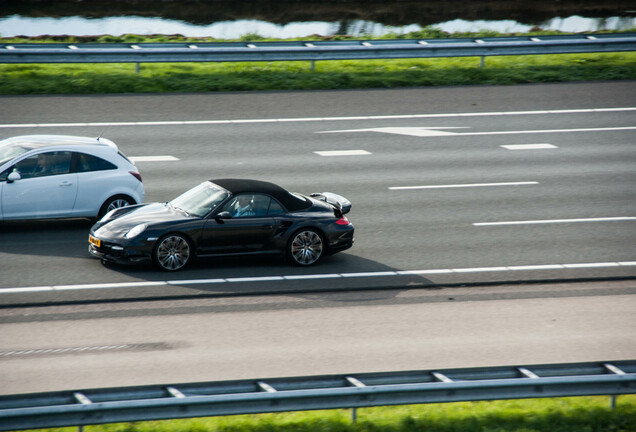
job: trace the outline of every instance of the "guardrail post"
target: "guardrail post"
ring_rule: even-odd
[[[480,69],[483,69],[485,65],[485,56],[481,56],[480,59]]]
[[[258,381],[257,384],[261,390],[262,390],[269,393],[276,393],[277,391],[276,389],[267,383],[263,381]]]
[[[625,372],[621,369],[610,363],[604,363],[603,365],[605,369],[609,371],[610,373],[618,375],[625,375]],[[616,406],[616,402],[617,396],[612,394],[611,399],[611,410],[615,410]]]
[[[351,385],[355,387],[362,388],[366,387],[366,385],[359,380],[357,378],[348,376],[347,378],[346,376],[346,381]],[[353,407],[355,408],[352,408],[352,422],[355,423],[357,422],[357,408]]]
[[[311,67],[310,69],[312,72],[315,71],[315,62],[313,59],[311,62]]]
[[[73,396],[74,396],[75,400],[83,405],[90,405],[93,403],[87,396],[80,392],[74,392]],[[78,432],[83,432],[83,425],[79,425],[78,428]]]
[[[135,66],[135,72],[138,74],[140,71],[140,63],[136,63]]]

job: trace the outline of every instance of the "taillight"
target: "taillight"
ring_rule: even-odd
[[[135,177],[140,182],[142,182],[142,178],[139,172],[131,171],[128,172]]]
[[[348,219],[344,216],[343,215],[340,219],[335,222],[336,224],[341,225],[349,225],[350,223]]]

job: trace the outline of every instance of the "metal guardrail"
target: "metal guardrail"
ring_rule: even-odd
[[[471,56],[480,57],[491,56],[636,51],[636,33],[616,33],[612,34],[587,34],[551,36],[497,37],[450,39],[368,40],[346,41],[195,43],[94,43],[69,44],[51,43],[0,44],[0,63],[127,63],[176,62],[242,62],[265,61],[310,61],[335,60],[458,57]]]
[[[120,422],[308,410],[354,408],[377,406],[510,399],[598,395],[636,394],[636,360],[621,361],[480,368],[415,371],[229,381],[67,391],[4,396],[0,396],[0,431],[38,428],[87,425]]]

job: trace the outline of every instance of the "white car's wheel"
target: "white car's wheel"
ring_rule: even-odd
[[[118,195],[110,198],[103,203],[98,214],[98,219],[102,217],[107,213],[112,210],[122,207],[130,205],[135,204],[134,200],[128,196],[122,195]]]

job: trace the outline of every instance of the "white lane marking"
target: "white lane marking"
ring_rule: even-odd
[[[321,279],[334,278],[338,278],[343,277],[339,274],[317,274],[315,275],[295,275],[283,276],[284,279],[289,280],[302,280]]]
[[[180,285],[185,284],[189,285],[200,284],[209,284],[220,283],[224,283],[227,281],[224,279],[220,279],[216,278],[218,279],[206,279],[186,280],[182,280],[166,281],[168,285]]]
[[[444,274],[453,273],[453,269],[432,269],[428,270],[415,270],[399,271],[395,272],[399,275],[412,275],[433,274]]]
[[[415,128],[373,128],[367,129],[345,130],[324,131],[316,133],[338,133],[361,132],[375,132],[397,134],[419,136],[447,136],[451,137],[474,136],[499,135],[529,134],[548,133],[561,133],[584,132],[598,132],[611,131],[632,130],[636,129],[636,126],[628,126],[626,127],[594,128],[557,129],[549,130],[523,130],[501,131],[471,132],[454,133],[447,132],[425,135],[408,133],[408,129],[417,129]],[[404,129],[404,132],[398,132],[397,129]]]
[[[267,276],[263,277],[254,277],[232,278],[227,278],[226,281],[231,283],[240,282],[258,282],[275,281],[279,281],[284,280],[283,276]]]
[[[339,151],[316,151],[313,153],[323,156],[327,157],[340,156],[351,156],[370,155],[371,153],[367,151],[363,150],[341,150]]]
[[[477,268],[459,269],[454,269],[454,272],[461,273],[483,272],[498,272],[507,271],[507,267],[485,267],[481,268]]]
[[[554,149],[559,148],[553,144],[545,143],[540,143],[538,144],[528,144],[506,145],[501,145],[501,147],[510,150],[529,150],[550,149]]]
[[[622,261],[619,262],[579,263],[565,264],[552,264],[466,268],[434,269],[409,270],[330,274],[290,275],[255,277],[233,278],[183,280],[163,281],[134,282],[112,283],[84,285],[67,285],[7,288],[0,288],[0,294],[32,292],[41,292],[61,290],[84,289],[88,287],[95,289],[120,288],[129,288],[143,286],[192,285],[211,283],[267,282],[272,281],[299,280],[306,280],[332,278],[356,278],[402,276],[434,274],[448,274],[455,273],[459,274],[485,272],[529,271],[542,270],[570,270],[609,267],[636,267],[636,261]]]
[[[173,161],[178,161],[179,159],[173,156],[167,155],[163,156],[129,156],[130,160],[135,163],[140,162],[152,162]]]
[[[551,264],[553,265],[537,265],[515,266],[509,266],[508,269],[512,271],[541,270],[560,269],[564,267],[561,265],[555,264]]]
[[[611,262],[606,262],[608,263],[597,263],[591,264],[587,263],[577,264],[565,264],[564,267],[568,269],[589,268],[611,267],[616,267],[620,264]]]
[[[461,184],[435,185],[411,186],[396,186],[387,188],[390,190],[407,190],[428,189],[451,188],[459,188],[482,187],[505,186],[532,185],[540,184],[535,181],[524,181],[522,182],[511,182],[489,183]]]
[[[47,348],[41,349],[19,350],[8,351],[0,352],[0,357],[20,356],[44,354],[51,354],[70,353],[92,351],[107,351],[127,349],[134,349],[143,344],[121,344],[119,345],[106,345],[69,347],[65,348]]]
[[[522,134],[549,133],[560,133],[583,132],[595,132],[612,131],[631,130],[635,130],[636,126],[630,126],[626,127],[597,128],[586,128],[564,129],[542,130],[531,130],[509,131],[501,131],[479,132],[471,132],[467,133],[455,134],[455,136],[472,136],[495,135]]]
[[[393,276],[397,274],[395,271],[386,271],[384,272],[371,272],[349,273],[345,273],[341,274],[342,277],[347,278],[371,277],[373,277]]]
[[[225,120],[168,121],[121,122],[95,122],[73,123],[41,123],[9,124],[0,124],[0,128],[21,128],[52,127],[87,127],[94,126],[98,127],[109,126],[156,126],[189,125],[232,124],[266,123],[289,122],[312,122],[366,120],[405,119],[440,118],[478,117],[487,116],[545,115],[550,114],[568,114],[591,113],[621,112],[636,111],[636,107],[618,107],[616,108],[577,109],[496,112],[443,113],[437,114],[391,115],[367,116],[335,117],[297,118],[259,119]]]
[[[53,291],[53,287],[49,286],[38,286],[34,287],[21,287],[1,289],[0,293],[17,293],[36,292],[40,292]]]
[[[149,281],[145,282],[135,282],[113,283],[92,284],[70,285],[61,285],[51,286],[52,290],[57,291],[69,290],[92,289],[121,288],[119,287],[140,287],[149,286],[166,285],[166,282],[154,281]]]
[[[456,135],[456,133],[444,131],[438,129],[466,129],[469,127],[383,127],[381,128],[355,129],[348,130],[328,131],[322,131],[316,133],[343,133],[366,132],[375,132],[422,137],[439,136]]]
[[[487,226],[510,225],[537,224],[566,223],[596,222],[615,221],[623,221],[636,220],[636,217],[604,217],[600,218],[586,218],[564,219],[540,220],[511,221],[493,222],[485,222],[473,223],[474,226]]]

